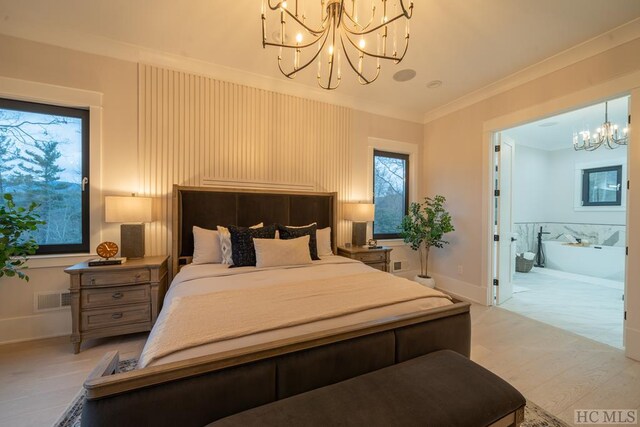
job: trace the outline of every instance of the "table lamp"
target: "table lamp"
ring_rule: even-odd
[[[105,199],[105,222],[110,223],[121,223],[121,256],[132,259],[145,257],[145,228],[144,223],[152,222],[152,198],[147,197],[107,196]]]
[[[374,221],[375,209],[375,205],[368,203],[346,203],[344,206],[344,219],[352,221],[352,245],[357,246],[364,246],[366,243],[366,232],[367,222]]]

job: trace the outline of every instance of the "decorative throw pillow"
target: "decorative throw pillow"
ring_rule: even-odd
[[[327,227],[322,229],[317,230],[316,234],[317,240],[317,247],[318,255],[320,258],[333,255],[332,249],[331,238],[331,227]]]
[[[219,231],[206,229],[197,226],[193,226],[194,243],[194,247],[192,263],[195,264],[218,263],[222,263],[222,254],[220,242]]]
[[[231,226],[228,227],[231,237],[232,255],[233,265],[238,267],[245,266],[256,266],[256,254],[253,241],[254,238],[275,239],[276,224],[258,228],[250,228]]]
[[[222,255],[222,264],[233,265],[231,237],[228,228],[223,226],[218,225],[217,228],[219,234],[221,251]],[[259,228],[264,226],[262,222],[252,226],[249,228]]]
[[[253,241],[255,249],[257,267],[269,267],[312,264],[312,262],[308,248],[308,243],[311,237],[307,235],[302,237],[288,240],[268,239],[254,238]]]
[[[312,224],[307,226],[301,227],[294,227],[286,226],[278,224],[279,238],[283,240],[287,240],[301,237],[306,235],[310,235],[309,245],[309,249],[312,260],[319,260],[317,248],[316,232],[317,228],[317,223]]]

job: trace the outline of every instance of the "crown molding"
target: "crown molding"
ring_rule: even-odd
[[[424,112],[372,102],[356,97],[333,91],[331,92],[287,80],[265,76],[205,61],[159,51],[107,38],[85,34],[63,29],[55,29],[26,25],[19,25],[10,21],[4,21],[0,30],[0,34],[83,52],[136,63],[142,63],[197,74],[216,79],[312,100],[318,101],[384,116],[422,124]]]
[[[638,38],[640,38],[640,17],[568,49],[477,90],[469,93],[449,103],[425,113],[423,123],[428,123],[459,110],[549,74]]]

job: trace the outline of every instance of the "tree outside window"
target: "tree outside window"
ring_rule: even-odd
[[[85,110],[10,100],[0,99],[0,194],[11,193],[17,206],[28,206],[33,202],[38,204],[37,212],[46,223],[35,232],[35,238],[40,246],[38,253],[55,253],[88,252],[88,187],[83,189],[83,178],[88,176],[88,145],[89,113]]]
[[[374,192],[375,214],[373,233],[375,239],[385,239],[400,238],[399,228],[403,218],[407,213],[409,188],[408,190],[409,156],[404,154],[374,150]]]

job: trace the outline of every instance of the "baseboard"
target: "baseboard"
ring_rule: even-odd
[[[436,280],[436,288],[446,292],[461,300],[476,303],[485,306],[487,305],[487,289],[482,287],[443,275],[431,273],[430,275]]]
[[[7,344],[61,336],[67,336],[71,334],[72,327],[70,310],[68,309],[53,311],[26,316],[12,318],[0,319],[0,344]]]
[[[635,360],[640,361],[640,330],[629,328],[625,328],[626,339],[625,340],[625,355],[630,358]]]

